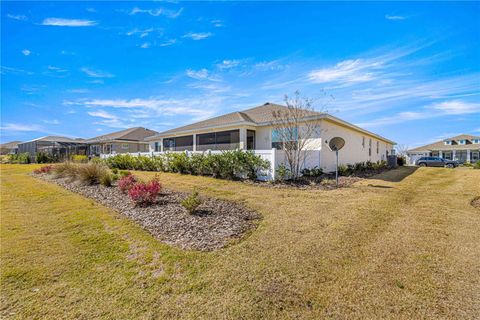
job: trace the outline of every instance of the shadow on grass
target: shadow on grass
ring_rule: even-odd
[[[418,168],[419,167],[411,166],[402,166],[392,170],[386,171],[377,175],[372,176],[367,179],[371,179],[380,180],[391,182],[399,182],[415,172]]]

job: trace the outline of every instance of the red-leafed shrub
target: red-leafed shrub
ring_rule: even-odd
[[[43,166],[38,169],[34,170],[34,173],[37,174],[50,174],[52,172],[53,166],[51,165],[45,165],[47,166]]]
[[[121,178],[118,182],[118,187],[122,193],[123,193],[127,194],[132,187],[137,183],[137,180],[135,176],[130,173]]]
[[[128,192],[130,199],[137,205],[150,205],[156,202],[159,193],[162,187],[159,181],[156,178],[146,183],[144,182],[139,182],[133,185]]]

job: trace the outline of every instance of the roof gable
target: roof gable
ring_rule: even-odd
[[[135,127],[99,136],[91,138],[86,141],[89,143],[117,140],[143,141],[147,137],[152,136],[158,132],[141,127]]]

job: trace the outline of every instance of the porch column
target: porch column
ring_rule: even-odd
[[[440,149],[439,151],[439,157],[442,158],[443,158],[443,153]]]
[[[196,151],[196,134],[193,134],[193,151]]]
[[[163,142],[163,137],[160,141],[160,151],[163,152],[164,151]]]
[[[245,150],[247,146],[247,132],[246,128],[240,128],[240,140],[239,147],[241,150]]]
[[[469,164],[471,161],[471,150],[467,150],[467,156],[466,160]]]
[[[456,160],[456,150],[453,150],[452,153],[452,160]]]

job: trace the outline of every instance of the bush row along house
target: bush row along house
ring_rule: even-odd
[[[434,143],[408,150],[407,154],[409,163],[414,164],[421,157],[440,157],[449,160],[455,160],[461,163],[468,162],[475,162],[480,160],[480,136],[462,134],[457,136],[438,141]]]
[[[277,167],[281,164],[285,164],[285,158],[281,151],[282,143],[278,129],[275,125],[274,112],[285,112],[287,107],[271,103],[265,103],[263,105],[242,111],[227,114],[163,132],[146,138],[150,143],[150,152],[181,151],[202,152],[206,150],[232,150],[236,149],[251,150],[259,154],[272,154],[272,150],[276,150],[273,156],[267,159]],[[379,135],[361,128],[331,115],[314,111],[308,111],[304,113],[305,121],[314,121],[319,125],[316,133],[308,138],[308,146],[304,151],[312,153],[302,166],[307,167],[318,167],[327,172],[335,170],[335,153],[329,150],[328,143],[333,137],[342,137],[345,141],[345,147],[340,151],[339,164],[350,164],[367,161],[375,162],[385,160],[394,153],[393,148],[394,142]]]
[[[60,160],[64,160],[69,158],[73,155],[99,156],[101,154],[111,154],[141,152],[149,152],[149,143],[143,140],[149,136],[156,134],[158,132],[140,127],[136,127],[96,137],[89,139],[73,138],[58,136],[48,136],[35,139],[26,142],[18,143],[18,153],[29,153],[31,159],[35,161],[35,156],[39,153],[47,154]]]

